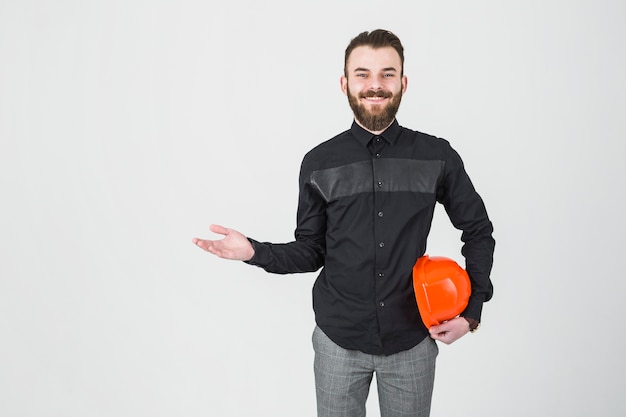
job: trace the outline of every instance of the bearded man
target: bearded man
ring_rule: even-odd
[[[361,33],[351,41],[345,52],[344,72],[339,81],[355,116],[350,129],[319,145],[306,154],[301,166],[295,241],[281,244],[257,241],[229,228],[212,224],[210,230],[224,236],[220,240],[192,239],[197,246],[221,258],[240,260],[277,274],[320,271],[313,288],[313,303],[316,324],[313,331],[314,363],[318,417],[364,417],[369,389],[374,373],[377,381],[381,417],[429,416],[430,411],[438,341],[448,344],[476,329],[481,319],[482,305],[492,297],[493,289],[490,277],[495,242],[492,236],[493,228],[481,198],[474,188],[461,159],[446,140],[400,126],[395,117],[408,82],[404,72],[404,50],[400,41],[391,31],[379,30]],[[412,283],[412,266],[424,254],[436,203],[443,204],[453,225],[462,231],[463,253],[472,289],[466,310],[458,317],[427,329],[421,320]]]

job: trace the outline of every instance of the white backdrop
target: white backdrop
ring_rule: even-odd
[[[625,3],[621,1],[448,1],[442,2],[318,1],[307,4],[285,1],[116,0],[90,1],[0,0],[0,398],[1,416],[314,416],[311,288],[316,274],[276,276],[242,263],[219,260],[192,246],[192,236],[209,237],[208,224],[221,223],[263,241],[290,241],[294,229],[299,164],[306,150],[348,128],[353,117],[339,87],[344,48],[356,33],[381,27],[394,31],[404,43],[409,87],[397,118],[405,126],[447,138],[461,154],[494,222],[497,245],[493,276],[495,298],[484,307],[482,330],[450,346],[441,346],[432,416],[625,416],[626,348],[621,305],[626,291],[623,262],[626,229],[624,196],[626,115]],[[427,253],[460,259],[459,234],[438,210]],[[368,415],[378,415],[374,386]]]

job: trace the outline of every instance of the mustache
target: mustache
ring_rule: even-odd
[[[364,92],[359,94],[359,97],[362,98],[376,97],[385,98],[390,98],[394,95],[391,92],[387,91],[379,90],[375,91],[369,90],[371,91]]]

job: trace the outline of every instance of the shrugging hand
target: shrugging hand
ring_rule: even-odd
[[[196,238],[192,239],[193,243],[202,249],[219,257],[225,259],[247,261],[251,259],[254,255],[254,250],[251,244],[248,240],[246,236],[235,230],[218,225],[211,225],[210,230],[215,233],[223,235],[225,238],[218,240],[211,240]]]

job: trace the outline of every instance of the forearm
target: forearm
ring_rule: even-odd
[[[492,298],[493,292],[493,286],[490,277],[493,261],[493,255],[495,247],[495,241],[492,236],[492,230],[491,222],[485,217],[483,224],[471,238],[468,238],[469,233],[464,232],[462,238],[465,242],[462,249],[462,253],[466,261],[466,270],[470,278],[472,291],[468,305],[463,315],[471,318],[480,321],[483,303],[488,301]]]
[[[266,242],[261,242],[248,238],[254,249],[254,257],[245,263],[252,265],[258,266],[271,273],[284,274],[294,273],[311,272],[318,270],[324,264],[324,248],[322,244],[311,241],[306,241],[298,240],[288,243],[277,244]]]

